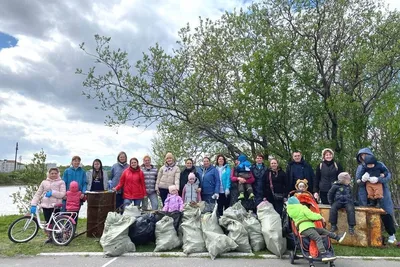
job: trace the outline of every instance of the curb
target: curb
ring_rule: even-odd
[[[193,253],[188,255],[182,252],[135,252],[131,253],[125,253],[118,257],[166,257],[199,258],[208,258],[210,257],[207,252],[201,253]],[[61,252],[59,253],[40,253],[36,256],[100,256],[104,257],[104,252]],[[265,259],[280,259],[277,256],[268,254],[258,255],[251,253],[232,252],[220,255],[221,258],[227,257],[231,258],[254,257],[256,256]],[[366,256],[337,256],[337,259],[370,260],[396,260],[400,261],[400,257],[388,257]],[[290,255],[283,255],[281,259],[288,259]]]

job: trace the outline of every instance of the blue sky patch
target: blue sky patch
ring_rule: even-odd
[[[12,36],[7,34],[0,31],[0,50],[4,48],[8,48],[13,47],[17,45],[18,39]]]

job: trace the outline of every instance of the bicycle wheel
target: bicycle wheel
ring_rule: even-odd
[[[34,217],[29,216],[25,216],[18,219],[12,223],[9,227],[8,232],[8,236],[11,241],[15,243],[24,243],[29,241],[35,237],[38,232],[39,227],[38,224],[37,219]]]
[[[69,217],[65,216],[58,216],[55,218],[55,222],[53,226],[52,237],[54,243],[61,246],[65,246],[69,244],[71,242],[74,237],[76,227],[75,225]]]

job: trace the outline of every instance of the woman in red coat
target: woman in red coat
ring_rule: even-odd
[[[141,202],[146,195],[146,192],[144,179],[144,175],[142,171],[139,166],[137,158],[130,158],[130,167],[125,170],[122,174],[118,185],[113,189],[117,191],[123,188],[124,207],[129,205],[133,202],[135,206],[140,206]]]

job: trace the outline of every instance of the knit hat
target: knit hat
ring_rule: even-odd
[[[192,179],[196,179],[196,177],[194,173],[192,171],[190,174],[189,172],[188,179],[188,180],[192,178]]]
[[[306,179],[299,179],[296,181],[295,188],[298,190],[300,190],[299,187],[300,184],[304,184],[306,191],[308,188],[308,180]]]
[[[240,154],[238,158],[238,159],[241,163],[247,160],[247,159],[246,155],[242,154]]]
[[[175,159],[172,153],[168,152],[165,156],[165,160],[166,162],[167,158],[172,158],[173,161],[175,161]]]
[[[350,177],[349,173],[345,172],[341,172],[338,176],[338,181],[341,182],[345,181],[346,180],[351,180],[351,175]]]
[[[169,189],[169,192],[171,195],[173,190],[177,190],[177,187],[175,185],[171,185],[167,188]]]
[[[364,159],[364,163],[367,165],[370,164],[376,164],[377,162],[376,158],[372,155],[366,155]]]
[[[326,148],[322,150],[322,160],[324,160],[324,157],[327,152],[331,153],[332,155],[332,157],[334,157],[334,153],[332,149],[328,148]]]
[[[287,202],[289,204],[300,204],[300,202],[297,197],[293,196],[289,198]]]

